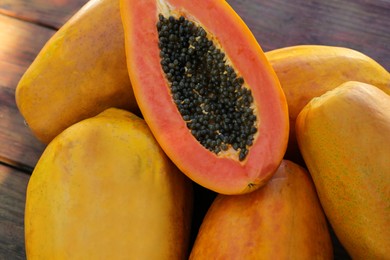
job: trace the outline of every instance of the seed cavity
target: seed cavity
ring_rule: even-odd
[[[222,153],[230,148],[235,150],[240,161],[245,159],[253,142],[257,131],[256,124],[257,118],[253,109],[253,97],[249,88],[245,87],[244,79],[237,75],[233,67],[229,65],[224,53],[214,44],[213,40],[209,39],[206,31],[200,26],[182,16],[178,18],[172,16],[166,17],[159,13],[159,19],[156,26],[158,31],[161,66],[169,83],[172,97],[190,132],[205,148],[216,154]]]

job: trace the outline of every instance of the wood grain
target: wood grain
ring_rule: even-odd
[[[326,1],[318,0],[274,0],[270,1],[254,0],[227,0],[247,24],[265,51],[293,45],[308,44],[314,44],[340,46],[351,48],[360,51],[373,58],[388,70],[390,69],[390,1],[382,0],[357,0],[353,1],[347,0],[330,0]]]
[[[31,63],[44,44],[52,35],[56,31],[33,24],[9,17],[0,14],[0,39],[2,39],[0,46],[0,141],[0,157],[1,161],[15,165],[20,164],[28,167],[33,168],[45,146],[36,139],[26,125],[15,104],[15,89],[20,78]]]
[[[84,4],[89,0],[28,0],[30,1],[22,0],[0,0],[0,13],[6,14],[10,16],[41,25],[46,27],[58,29]]]
[[[29,178],[29,175],[12,168],[0,164],[0,259],[25,259],[24,232],[24,213],[26,189]]]

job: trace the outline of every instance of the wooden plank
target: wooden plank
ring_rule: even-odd
[[[0,0],[0,13],[6,14],[24,20],[39,24],[48,27],[57,29],[65,23],[78,9],[85,4],[89,0],[32,0],[28,1],[24,0]]]
[[[330,0],[326,1],[318,0],[309,1],[303,0],[274,0],[270,1],[254,0],[227,0],[236,11],[245,21],[265,51],[293,45],[306,44],[319,44],[341,46],[358,50],[373,58],[388,70],[390,70],[390,1],[378,0],[373,1],[359,0],[354,1],[344,0]]]
[[[38,159],[45,146],[36,139],[26,125],[15,104],[15,89],[20,78],[31,63],[47,40],[52,36],[55,31],[23,21],[2,15],[0,15],[0,37],[1,41],[0,48],[0,141],[0,160],[12,164],[20,164],[25,165],[31,168],[34,167]]]
[[[14,88],[23,74],[46,42],[55,32],[55,30],[49,29],[33,24],[0,14],[0,37],[1,41],[0,48],[0,84],[7,87]]]
[[[27,184],[30,176],[12,168],[0,164],[0,259],[26,259],[25,255],[24,232],[24,213],[26,190]]]
[[[390,22],[390,2],[385,0],[366,1],[362,0],[354,1],[344,0],[316,1],[294,0],[274,0],[270,1],[252,0],[243,1],[235,0],[227,0],[243,18],[252,30],[264,49],[268,50],[298,44],[323,44],[349,47],[365,53],[376,60],[389,70],[390,66],[389,56],[390,46],[389,42],[390,32],[389,26]],[[1,0],[0,5],[0,12],[17,17],[56,28],[58,28],[88,0]]]

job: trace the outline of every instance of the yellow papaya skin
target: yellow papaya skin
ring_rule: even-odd
[[[316,259],[333,259],[332,243],[324,213],[319,202],[314,186],[307,171],[302,167],[288,160],[283,160],[275,174],[266,185],[250,193],[242,195],[218,195],[209,209],[202,223],[190,255],[191,260],[202,259]]]
[[[318,195],[327,217],[340,241],[353,259],[387,259],[390,255],[390,134],[390,96],[372,85],[353,81],[347,82],[319,97],[312,100],[300,113],[296,122],[296,130],[298,143],[307,166],[316,187]]]
[[[25,213],[25,236],[26,254],[28,259],[183,259],[188,257],[189,238],[192,204],[192,186],[190,181],[171,163],[158,145],[144,121],[127,111],[111,108],[92,118],[84,120],[69,127],[59,135],[48,145],[38,163],[28,183]]]
[[[390,95],[390,73],[383,67],[370,57],[358,51],[352,49],[341,47],[317,45],[299,45],[278,49],[266,52],[266,56],[274,69],[279,79],[287,100],[289,113],[290,125],[294,126],[297,117],[299,113],[303,108],[312,98],[317,97],[347,81],[358,81],[373,85],[379,88]],[[299,151],[296,143],[295,128],[290,126],[289,144],[286,157],[292,160]]]
[[[20,80],[16,89],[16,103],[23,117],[36,137],[44,143],[49,143],[52,139],[66,128],[79,121],[96,115],[108,108],[113,107],[125,109],[138,114],[138,110],[127,71],[124,46],[123,30],[120,18],[119,2],[108,0],[91,0],[84,6],[59,29],[45,45]]]

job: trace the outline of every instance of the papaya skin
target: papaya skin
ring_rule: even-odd
[[[374,60],[361,52],[352,49],[341,47],[317,45],[297,45],[278,49],[266,52],[266,56],[273,67],[279,79],[287,100],[289,113],[290,129],[289,144],[287,150],[286,158],[293,160],[300,160],[298,147],[295,134],[295,122],[299,113],[303,108],[312,98],[317,97],[347,81],[358,81],[373,85],[379,88],[390,95],[390,73],[383,67]]]
[[[49,40],[42,49],[19,81],[16,90],[16,103],[21,113],[34,135],[41,141],[46,144],[67,127],[79,121],[96,115],[109,107],[115,107],[125,109],[139,114],[137,105],[133,94],[129,77],[127,73],[122,25],[120,19],[119,2],[108,0],[91,0],[63,25]]]
[[[192,183],[169,160],[158,145],[143,120],[124,110],[110,108],[97,116],[72,125],[55,138],[47,147],[39,161],[28,183],[25,214],[25,228],[26,254],[29,259],[186,259],[188,255],[189,239],[192,211]]]
[[[347,82],[319,97],[312,100],[300,113],[296,122],[296,130],[298,143],[307,166],[316,187],[318,195],[327,217],[340,241],[353,259],[387,259],[390,254],[390,149],[390,98],[386,93],[371,85],[359,82]]]
[[[190,255],[190,260],[203,259],[333,259],[332,243],[326,220],[313,184],[307,171],[302,167],[290,161],[283,160],[277,171],[265,186],[248,194],[231,196],[218,195],[209,209],[204,219]]]

